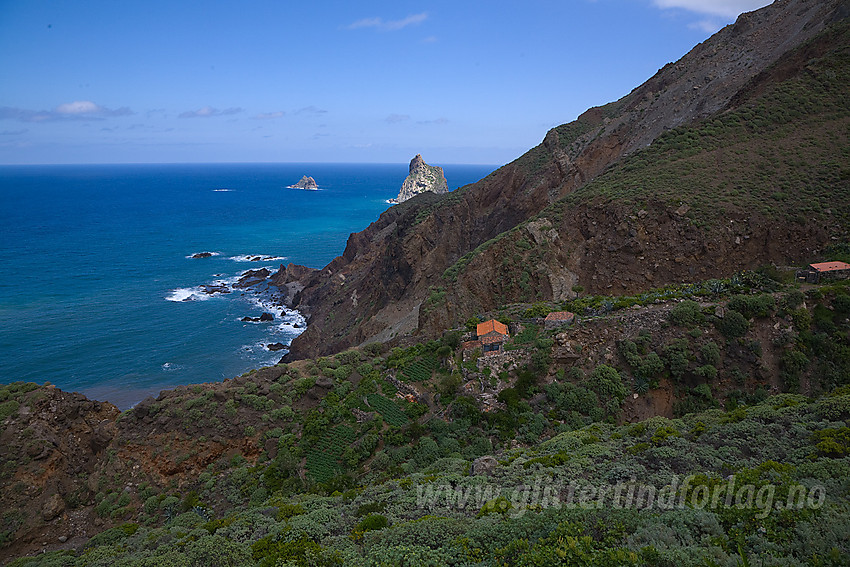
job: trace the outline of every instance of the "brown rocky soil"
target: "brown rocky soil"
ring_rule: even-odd
[[[78,548],[94,534],[122,522],[123,514],[101,516],[95,510],[96,494],[118,489],[130,496],[126,510],[139,510],[144,503],[140,495],[141,486],[152,485],[159,491],[171,488],[178,489],[197,482],[198,475],[210,465],[238,456],[254,463],[265,448],[259,436],[246,430],[253,424],[261,424],[263,412],[252,407],[244,397],[250,393],[275,398],[269,387],[283,372],[282,367],[269,367],[247,375],[217,383],[179,387],[143,401],[131,411],[123,413],[110,403],[92,401],[80,394],[63,392],[53,387],[40,387],[22,395],[18,412],[5,419],[0,435],[0,459],[3,475],[0,479],[0,510],[4,511],[0,532],[8,531],[14,536],[10,545],[0,548],[0,561],[45,549],[49,550]],[[312,396],[304,396],[314,407],[323,393],[319,390]],[[224,403],[235,399],[234,409],[230,412]],[[216,502],[224,510],[230,505],[226,502]]]
[[[91,489],[88,481],[95,473],[101,457],[112,442],[117,430],[115,422],[120,411],[112,404],[92,401],[80,394],[62,392],[52,386],[27,393],[17,412],[6,419],[0,438],[0,460],[3,464],[3,489],[0,493],[0,509],[19,512],[13,517],[3,516],[4,530],[12,529],[17,536],[11,546],[0,551],[0,556],[10,557],[39,548],[44,542],[56,546],[59,535],[71,539],[88,537],[88,522],[82,520],[72,507],[88,499]]]

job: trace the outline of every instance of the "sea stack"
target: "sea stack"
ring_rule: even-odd
[[[318,186],[315,180],[311,177],[306,176],[302,176],[300,181],[293,185],[288,186],[288,188],[300,189],[309,190],[318,190]]]
[[[425,163],[421,155],[417,154],[410,162],[409,173],[402,186],[395,203],[401,203],[421,193],[428,191],[438,194],[447,193],[448,189],[447,183],[442,167],[432,166]]]

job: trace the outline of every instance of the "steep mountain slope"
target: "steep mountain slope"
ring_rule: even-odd
[[[573,288],[608,294],[637,291],[655,284],[721,277],[740,267],[753,268],[771,263],[785,265],[813,257],[827,244],[847,237],[850,220],[850,106],[850,26],[844,22],[790,53],[747,85],[725,111],[708,120],[671,130],[588,184],[556,202],[532,220],[488,242],[461,259],[444,273],[444,288],[439,288],[440,301],[432,301],[420,320],[422,329],[449,326],[477,311],[492,309],[509,301],[566,300],[574,295]]]
[[[350,237],[344,254],[322,269],[297,278],[293,269],[281,270],[276,279],[278,284],[293,283],[301,291],[293,297],[293,304],[311,317],[307,331],[292,343],[290,360],[338,351],[349,346],[377,340],[381,341],[420,329],[421,304],[444,286],[443,273],[469,252],[532,217],[557,200],[581,188],[626,156],[646,147],[666,131],[706,119],[755,94],[753,82],[775,62],[848,13],[847,1],[810,2],[802,0],[785,0],[743,16],[679,60],[662,68],[653,78],[617,102],[589,110],[573,122],[551,130],[539,146],[475,184],[441,197],[426,194],[387,211],[367,229]],[[617,204],[599,205],[588,222],[596,235],[607,235],[619,244],[624,238],[615,236],[625,213]],[[809,238],[790,237],[781,254],[760,255],[759,261],[804,257],[815,242],[822,244],[827,233],[811,227]],[[567,294],[577,278],[586,286],[604,288],[611,282],[593,282],[594,273],[571,266],[556,279]],[[678,280],[681,270],[668,270],[665,258],[650,258],[645,271],[655,283]],[[701,248],[709,237],[697,227],[678,227],[664,238],[682,238],[677,232],[688,231],[686,242]],[[492,278],[482,271],[474,287],[485,303],[496,297]],[[698,273],[701,266],[695,254],[674,255],[682,271]],[[731,270],[752,265],[756,259],[741,253],[715,269]],[[572,229],[568,247],[580,258],[583,243],[592,234]],[[633,279],[625,288],[637,288],[644,283]],[[443,319],[424,330],[434,330],[447,321]],[[664,211],[652,211],[653,216],[663,217]]]

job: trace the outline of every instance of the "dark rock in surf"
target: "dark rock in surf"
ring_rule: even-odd
[[[211,295],[218,293],[225,294],[231,293],[231,290],[225,285],[216,285],[206,284],[200,286],[202,292]]]
[[[262,282],[271,275],[271,272],[265,268],[255,270],[249,270],[243,273],[239,280],[234,285],[235,288],[247,288],[258,284]]]

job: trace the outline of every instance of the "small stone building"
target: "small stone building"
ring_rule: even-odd
[[[797,279],[810,283],[819,283],[822,281],[850,278],[850,264],[838,261],[827,262],[811,264],[804,270],[797,271]]]
[[[483,354],[487,355],[500,352],[503,344],[510,336],[506,325],[495,320],[490,320],[477,325],[476,334],[471,341],[464,342],[462,346],[464,351],[477,348],[481,348]]]
[[[548,314],[544,320],[544,328],[547,330],[553,330],[565,326],[571,325],[575,321],[575,316],[573,313],[565,311],[561,311],[559,312],[552,312]]]

